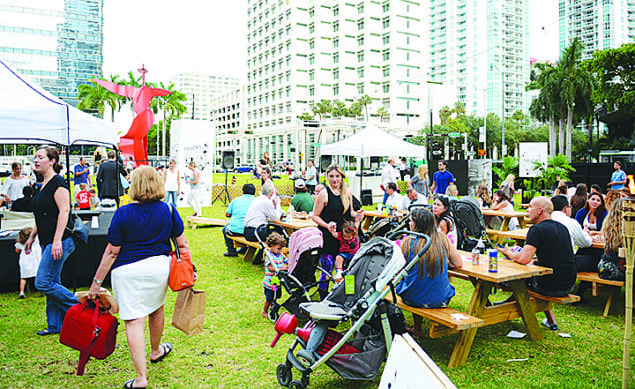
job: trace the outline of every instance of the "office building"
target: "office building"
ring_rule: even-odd
[[[635,31],[635,0],[559,0],[559,47],[561,51],[568,46],[573,38],[578,37],[584,46],[582,60],[591,59],[594,51],[618,47],[627,42],[633,42]]]
[[[423,114],[428,106],[426,82],[428,65],[427,46],[428,39],[427,8],[424,2],[386,0],[382,1],[361,0],[354,2],[335,0],[317,2],[308,0],[248,0],[247,45],[248,66],[244,122],[245,130],[254,132],[242,149],[252,158],[268,150],[274,160],[291,159],[293,153],[301,153],[308,157],[314,154],[314,147],[344,135],[342,131],[336,130],[330,135],[313,126],[303,131],[304,124],[296,119],[303,113],[311,113],[314,106],[322,100],[339,101],[349,106],[366,94],[373,99],[356,119],[408,129],[415,134],[429,119]],[[338,120],[332,115],[314,115],[316,120]],[[380,107],[387,111],[386,115],[377,114]],[[351,129],[359,124],[346,124]]]
[[[5,59],[20,72],[56,96],[73,105],[77,104],[77,86],[87,83],[92,77],[102,77],[103,52],[103,0],[58,0],[40,1],[0,0],[0,57]]]
[[[175,76],[170,81],[174,83],[175,89],[185,94],[187,101],[183,103],[186,107],[188,111],[182,117],[197,120],[210,120],[211,116],[210,112],[212,108],[211,101],[212,97],[220,95],[233,90],[239,86],[239,80],[235,77],[228,77],[208,74],[204,73],[195,72],[193,73],[182,73]]]
[[[457,100],[463,103],[467,114],[483,116],[487,113],[496,113],[500,118],[504,110],[505,118],[518,110],[527,111],[530,102],[524,88],[529,79],[529,41],[528,37],[529,21],[528,0],[491,0],[483,1],[461,0],[429,0],[429,24],[430,80],[457,87]]]

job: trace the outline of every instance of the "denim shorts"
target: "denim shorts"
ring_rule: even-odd
[[[266,287],[263,287],[266,300],[266,301],[270,302],[274,301],[274,296],[275,294],[275,299],[277,299],[281,298],[281,290],[280,286],[275,292],[271,289]]]

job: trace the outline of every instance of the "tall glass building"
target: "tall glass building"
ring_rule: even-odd
[[[102,76],[103,52],[103,0],[0,0],[0,56],[15,68],[56,96],[73,105],[77,104],[77,87],[81,84],[87,84],[91,78]]]

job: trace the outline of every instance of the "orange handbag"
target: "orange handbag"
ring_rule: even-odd
[[[191,254],[188,250],[186,253],[180,254],[178,246],[174,239],[175,250],[170,253],[171,257],[170,270],[168,284],[172,291],[176,292],[193,286],[195,281],[195,273],[191,258]]]

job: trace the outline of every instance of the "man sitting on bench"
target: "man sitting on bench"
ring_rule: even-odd
[[[503,254],[514,261],[523,264],[530,264],[535,253],[537,257],[536,265],[554,269],[553,274],[536,277],[531,281],[531,289],[544,296],[565,297],[574,290],[577,275],[572,246],[568,243],[571,239],[567,228],[562,224],[551,219],[551,214],[553,210],[553,206],[549,198],[542,196],[532,199],[527,210],[530,221],[533,225],[528,231],[525,245],[520,252],[514,252],[509,248],[499,249]],[[541,323],[551,330],[559,330],[552,310],[545,311],[546,319]]]
[[[244,220],[244,236],[249,241],[257,242],[256,232],[263,242],[266,240],[268,233],[268,220],[275,221],[279,221],[282,215],[282,211],[280,207],[280,197],[274,196],[275,188],[271,182],[267,182],[262,186],[261,193],[250,205]],[[251,263],[255,265],[261,265],[263,262],[263,253],[260,249]],[[281,226],[279,231],[283,234]]]
[[[238,254],[232,240],[227,236],[243,236],[244,232],[244,220],[247,212],[251,204],[254,200],[254,196],[256,190],[254,184],[245,184],[242,188],[243,195],[231,201],[231,202],[225,213],[226,217],[230,217],[230,220],[228,224],[224,226],[222,230],[227,250],[223,255],[227,257],[236,257]]]

